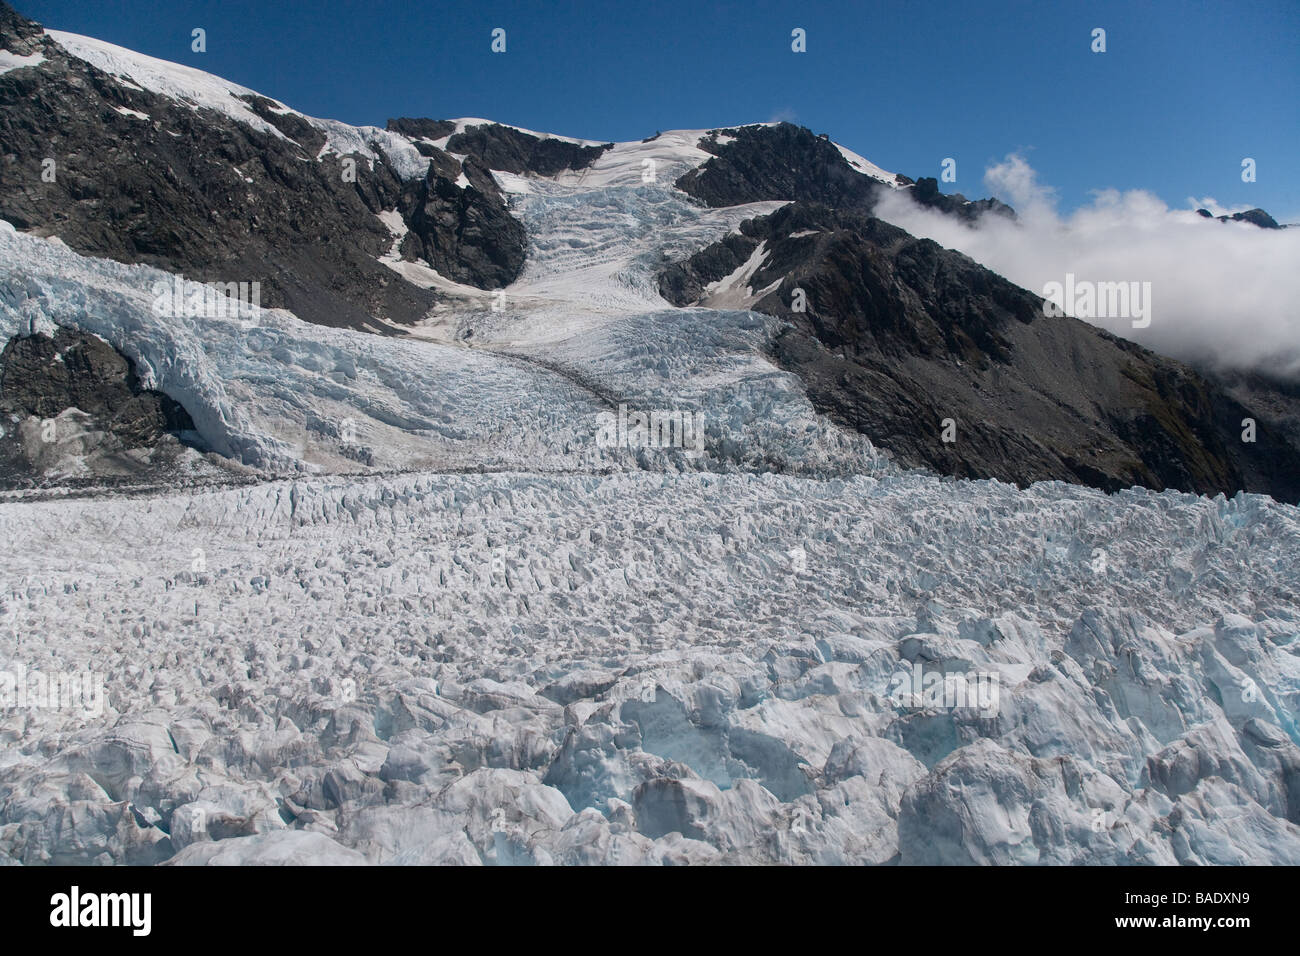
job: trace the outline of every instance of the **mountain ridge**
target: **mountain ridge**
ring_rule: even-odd
[[[936,180],[892,174],[808,129],[782,122],[655,135],[639,143],[615,144],[556,137],[482,120],[389,119],[383,129],[314,119],[237,84],[72,34],[51,33],[0,6],[0,40],[13,56],[42,58],[0,73],[1,218],[34,235],[55,236],[79,254],[148,265],[211,283],[247,278],[262,284],[262,307],[287,309],[304,321],[390,336],[419,334],[432,315],[470,307],[478,293],[509,292],[527,271],[530,241],[518,209],[539,181],[582,187],[636,189],[666,173],[676,189],[710,209],[737,209],[760,202],[790,204],[657,269],[658,292],[675,307],[702,304],[706,287],[729,281],[731,290],[706,297],[716,307],[753,309],[787,323],[766,353],[781,368],[796,375],[819,411],[862,433],[905,463],[959,476],[1026,482],[1059,479],[1115,490],[1134,483],[1209,493],[1255,490],[1300,499],[1300,439],[1284,424],[1300,414],[1300,401],[1258,379],[1236,381],[1232,391],[1203,374],[1073,320],[1054,322],[1041,317],[1041,300],[958,254],[912,237],[872,216],[882,190],[903,191],[918,203],[964,220],[1017,214],[999,201],[941,194]],[[49,153],[56,167],[53,182],[42,182],[30,157]],[[1232,438],[1244,419],[1257,418],[1254,448]],[[790,308],[795,287],[812,295],[808,310]],[[948,420],[957,426],[956,442],[935,438]]]
[[[684,261],[667,266],[659,275],[661,292],[678,306],[698,304],[705,290],[743,272],[743,284],[760,290],[746,306],[790,322],[773,349],[779,364],[800,374],[816,406],[841,422],[864,432],[907,463],[965,477],[992,477],[1020,483],[1059,478],[1115,491],[1133,484],[1208,493],[1263,489],[1286,501],[1300,497],[1300,451],[1274,416],[1257,413],[1254,449],[1238,440],[1249,410],[1217,384],[1185,365],[1068,316],[1045,317],[1042,299],[957,253],[855,210],[834,210],[817,204],[794,203],[769,216],[744,222],[738,231]],[[953,422],[957,439],[948,443],[941,438],[944,420]]]

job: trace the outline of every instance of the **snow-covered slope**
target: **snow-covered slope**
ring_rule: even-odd
[[[651,140],[618,143],[594,162],[590,168],[579,171],[568,171],[555,178],[564,183],[593,187],[634,184],[646,180],[670,183],[687,171],[700,165],[710,159],[710,154],[698,146],[699,141],[708,134],[708,129],[664,131]]]
[[[71,54],[116,77],[119,81],[160,94],[198,109],[210,109],[271,135],[283,138],[282,132],[250,109],[247,97],[262,97],[260,93],[194,68],[155,58],[93,38],[51,29],[48,34]],[[420,155],[408,138],[377,127],[353,127],[338,121],[303,117],[327,135],[326,151],[347,155],[354,154],[377,158],[374,147],[377,143],[403,178],[409,179],[424,175],[430,160]],[[282,113],[297,113],[283,103],[273,100],[275,111]]]
[[[902,188],[897,179],[896,174],[886,171],[858,154],[836,143],[836,147],[847,162],[855,169],[892,188]]]
[[[765,357],[778,320],[747,310],[760,253],[712,289],[708,308],[673,309],[658,295],[656,272],[781,203],[701,209],[671,183],[709,157],[693,130],[608,149],[591,167],[546,178],[497,173],[528,233],[524,272],[498,295],[458,286],[388,252],[381,261],[444,296],[423,322],[396,338],[308,325],[283,310],[230,319],[160,317],[151,307],[164,271],[79,256],[62,244],[0,226],[0,335],[71,325],[101,336],[135,361],[144,385],[179,399],[213,448],[277,477],[246,486],[143,496],[0,502],[0,694],[21,674],[30,698],[0,713],[0,863],[439,862],[1300,863],[1300,510],[1259,496],[1216,497],[944,480],[893,468],[867,441],[816,415],[799,381]],[[61,33],[66,48],[139,85],[260,125],[231,83]],[[702,414],[705,451],[605,447],[597,419],[619,407]],[[405,137],[315,120],[335,151],[400,150]],[[90,694],[45,704],[32,677],[85,676]],[[842,149],[865,175],[889,175]],[[402,217],[382,219],[398,240]]]
[[[249,108],[246,98],[263,94],[192,67],[158,59],[97,39],[63,31],[45,31],[68,52],[125,82],[188,104],[197,109],[211,109],[276,137],[284,134]],[[659,144],[619,143],[613,152],[589,172],[591,185],[602,185],[641,176],[642,160],[648,158],[664,163],[665,174],[674,169],[680,173],[707,160],[710,156],[695,145],[706,130],[672,132],[661,136]],[[328,136],[327,150],[344,155],[358,154],[376,159],[372,145],[378,143],[405,179],[423,175],[430,161],[418,153],[409,137],[373,126],[353,127],[338,121],[302,116]],[[429,143],[443,149],[451,136],[473,126],[494,124],[493,120],[469,117],[453,120],[455,131]],[[602,145],[597,142],[512,127],[527,134],[587,146]],[[286,105],[272,99],[278,112],[297,113]],[[582,174],[564,174],[568,178]]]
[[[124,83],[155,92],[198,109],[211,109],[272,135],[281,136],[280,131],[253,112],[243,98],[262,94],[195,68],[156,58],[94,38],[64,31],[46,30],[47,34],[72,55],[88,62]],[[276,102],[277,109],[290,112],[284,104]]]
[[[419,154],[410,137],[372,126],[353,127],[338,121],[305,116],[273,98],[195,68],[151,57],[101,40],[64,31],[50,30],[45,32],[69,52],[124,82],[200,108],[211,109],[272,135],[284,135],[249,108],[246,97],[260,97],[273,101],[275,112],[298,114],[327,135],[327,151],[345,155],[356,154],[377,158],[373,147],[380,146],[403,178],[415,178],[428,169],[428,159]],[[707,129],[663,131],[648,141],[617,142],[588,169],[562,172],[551,178],[563,183],[595,187],[639,182],[649,173],[658,181],[667,183],[707,161],[711,155],[697,144],[712,131]],[[584,146],[603,146],[604,142],[533,130],[484,118],[464,117],[447,121],[455,125],[453,132],[425,142],[444,150],[452,136],[476,125],[503,125],[529,135]],[[850,150],[836,146],[853,168],[892,187],[897,185],[894,176]],[[24,61],[10,66],[35,65]],[[718,141],[725,143],[728,139],[724,133]]]

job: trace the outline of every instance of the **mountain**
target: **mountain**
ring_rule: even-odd
[[[1295,663],[1300,587],[1296,388],[1255,374],[1212,376],[1045,309],[1037,294],[874,215],[888,194],[967,221],[1017,214],[996,201],[947,196],[792,123],[662,131],[631,143],[580,140],[474,119],[399,118],[368,128],[309,117],[254,90],[86,37],[47,31],[0,5],[0,535],[7,544],[0,577],[0,865],[407,864],[861,864],[1222,865],[1300,862],[1300,692]],[[1274,232],[1194,222],[1192,228],[1275,240]],[[1256,443],[1240,441],[1245,416],[1257,418]]]
[[[451,280],[494,289],[516,279],[524,259],[524,232],[479,157],[522,172],[530,159],[549,171],[590,159],[544,150],[535,157],[519,143],[541,141],[510,130],[509,136],[463,129],[453,137],[464,161],[422,137],[310,119],[254,92],[186,67],[135,55],[92,39],[43,31],[7,8],[0,22],[0,41],[14,56],[36,58],[32,65],[6,71],[0,93],[5,115],[0,131],[7,153],[0,182],[0,217],[35,235],[55,235],[81,254],[152,265],[202,281],[260,281],[263,306],[286,308],[308,322],[381,331],[420,319],[436,300],[429,291],[396,278],[377,261],[395,244],[390,228],[375,214],[392,209],[406,234],[398,254],[421,257]],[[55,162],[52,181],[45,182],[45,157]]]
[[[314,119],[249,89],[85,38],[41,30],[9,10],[0,25],[6,49],[33,62],[0,75],[4,155],[0,216],[28,235],[53,236],[83,256],[154,267],[206,283],[258,282],[261,307],[284,308],[306,322],[399,336],[472,292],[511,288],[526,272],[528,236],[501,178],[585,182],[616,169],[629,186],[639,181],[632,160],[659,148],[680,191],[714,209],[794,201],[662,270],[658,288],[674,306],[722,302],[704,290],[718,283],[754,285],[765,293],[727,304],[776,316],[788,323],[768,351],[780,366],[797,374],[817,408],[868,437],[903,463],[949,474],[1024,482],[1059,478],[1112,490],[1133,484],[1205,492],[1264,491],[1286,500],[1300,499],[1300,452],[1270,413],[1245,407],[1213,380],[1071,319],[1044,317],[1035,297],[952,252],[913,239],[871,215],[880,190],[906,190],[917,202],[963,218],[1015,212],[999,203],[940,194],[935,181],[891,174],[823,137],[785,122],[701,131],[674,148],[662,135],[637,144],[596,143],[543,135],[486,121],[397,118],[379,130]],[[806,313],[789,308],[794,287],[809,295]],[[1257,419],[1256,442],[1241,442],[1242,420]],[[45,183],[38,157],[55,160],[53,181]],[[946,418],[957,426],[956,441],[939,440]]]
[[[1221,222],[1247,222],[1265,229],[1280,229],[1288,227],[1280,225],[1264,209],[1256,208],[1241,212],[1215,217],[1209,210],[1203,209],[1196,210],[1198,214],[1205,218],[1214,218]]]
[[[1262,489],[1286,501],[1300,498],[1300,446],[1275,411],[1252,411],[1218,384],[1178,361],[1170,360],[1071,317],[1045,317],[1040,297],[1015,286],[964,256],[908,234],[868,214],[797,201],[770,215],[747,221],[733,234],[660,273],[660,291],[677,306],[738,304],[781,318],[789,324],[771,346],[776,362],[800,375],[818,409],[871,437],[905,463],[967,477],[994,477],[1019,483],[1058,479],[1114,490],[1136,484],[1209,493]],[[1254,445],[1241,442],[1242,421],[1253,415],[1259,419]],[[942,441],[944,419],[954,422],[956,441]]]
[[[935,178],[915,179],[887,172],[860,156],[830,141],[825,134],[814,136],[810,130],[783,122],[710,131],[698,144],[713,157],[676,180],[675,186],[711,206],[731,206],[777,198],[822,204],[841,210],[872,211],[881,188],[905,189],[917,203],[970,221],[987,212],[1014,218],[1014,209],[994,199],[968,200],[961,194],[941,194]]]

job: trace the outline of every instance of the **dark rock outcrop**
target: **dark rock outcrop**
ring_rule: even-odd
[[[674,185],[713,208],[762,201],[810,201],[838,209],[872,212],[881,190],[893,187],[855,169],[828,137],[789,123],[712,130],[698,145],[715,157],[679,178]],[[937,179],[927,177],[916,181],[896,173],[893,186],[903,187],[917,203],[969,221],[987,212],[1015,218],[1014,209],[995,199],[968,200],[961,194],[940,194]]]
[[[399,249],[404,260],[423,259],[442,275],[459,282],[489,289],[504,287],[519,275],[525,260],[527,245],[525,228],[508,210],[508,203],[488,171],[470,157],[462,164],[444,153],[433,159],[426,177],[417,184],[406,184],[399,207],[410,230]],[[462,188],[455,182],[463,172],[470,185]]]
[[[698,145],[714,157],[676,180],[676,187],[714,208],[767,200],[808,200],[840,208],[872,209],[880,183],[852,167],[832,142],[803,127],[785,122],[769,126],[759,125],[711,131]],[[730,138],[724,142],[719,139],[722,134]]]
[[[84,332],[58,328],[52,337],[41,334],[12,337],[0,354],[0,481],[13,485],[31,484],[52,471],[73,478],[136,477],[169,471],[183,452],[182,442],[197,442],[193,421],[182,406],[162,392],[142,388],[131,361],[103,340]]]
[[[1281,225],[1263,209],[1256,208],[1242,212],[1214,217],[1210,211],[1202,208],[1197,210],[1198,214],[1205,218],[1217,218],[1219,222],[1236,221],[1245,221],[1264,229],[1282,229],[1287,227]]]
[[[88,333],[59,328],[53,337],[39,334],[11,338],[0,354],[0,404],[6,412],[51,419],[67,408],[77,408],[102,422],[105,428],[131,445],[153,444],[165,432],[193,431],[193,423],[183,407],[161,392],[142,389],[131,362],[108,343]]]
[[[677,306],[698,302],[706,286],[731,274],[763,243],[766,258],[747,283],[755,290],[779,284],[751,307],[790,322],[773,344],[774,360],[801,377],[814,404],[835,419],[868,435],[904,463],[963,477],[993,477],[1019,483],[1055,478],[1112,490],[1136,484],[1201,492],[1263,491],[1290,502],[1300,498],[1300,448],[1269,409],[1248,410],[1238,399],[1196,371],[1073,318],[1044,316],[1041,299],[961,255],[861,213],[799,203],[742,224],[738,232],[660,273],[660,291]],[[1258,422],[1255,444],[1241,442],[1241,420],[1249,416]],[[956,441],[943,441],[943,420],[953,419]],[[796,311],[796,290],[802,290],[806,310]]]
[[[469,127],[449,138],[446,149],[450,152],[473,157],[485,168],[519,174],[554,175],[565,170],[579,170],[587,168],[615,144],[609,143],[598,146],[586,146],[550,137],[538,137],[501,124],[486,124]]]
[[[413,140],[417,139],[438,140],[449,136],[455,132],[456,125],[455,121],[418,118],[401,117],[389,119],[386,125],[388,130],[402,134]]]
[[[913,200],[922,205],[968,221],[974,221],[987,212],[1015,219],[1015,213],[1012,207],[994,198],[970,200],[960,193],[944,194],[939,191],[937,179],[932,177],[917,179],[914,185],[909,187],[909,194]]]

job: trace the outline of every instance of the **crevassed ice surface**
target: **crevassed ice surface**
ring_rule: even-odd
[[[704,245],[762,208],[700,211],[667,188],[603,175],[596,185],[509,180],[532,242],[527,269],[494,312],[489,295],[452,298],[406,339],[318,328],[279,311],[242,320],[160,319],[149,310],[157,271],[82,258],[55,243],[0,229],[0,312],[6,334],[59,322],[95,331],[134,358],[148,383],[181,399],[212,446],[254,467],[299,474],[250,486],[137,497],[0,503],[3,540],[1,666],[30,685],[85,676],[75,702],[0,709],[0,862],[640,863],[750,861],[889,863],[1300,863],[1300,579],[1300,511],[1264,497],[1101,492],[1049,482],[1027,489],[898,473],[865,442],[820,420],[793,379],[762,358],[773,320],[742,310],[670,309],[653,291],[657,263]],[[706,455],[596,448],[594,416],[621,402],[634,409],[687,409],[704,413]],[[356,465],[338,436],[347,418],[385,475],[310,475]],[[495,474],[435,474],[483,466]]]
[[[4,713],[0,847],[21,862],[257,861],[286,843],[305,856],[391,862],[813,862],[1294,863],[1300,859],[1294,811],[1297,700],[1296,509],[1253,495],[1228,500],[1132,491],[1114,496],[1054,483],[1028,489],[912,476],[819,481],[772,475],[640,474],[601,477],[516,474],[303,479],[185,496],[0,505],[7,540],[5,660],[35,670],[96,673],[107,688],[102,712],[35,709]],[[895,675],[916,668],[997,675],[998,698],[982,709],[930,707],[893,695]]]

